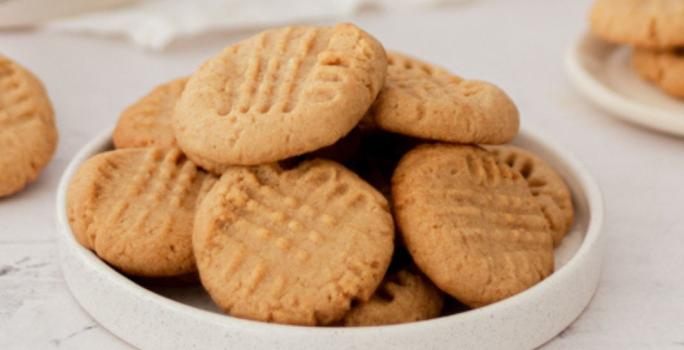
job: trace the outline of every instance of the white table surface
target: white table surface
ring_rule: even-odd
[[[477,0],[461,6],[424,13],[368,14],[352,19],[380,39],[386,47],[400,50],[434,61],[468,77],[489,80],[502,86],[517,101],[524,124],[539,126],[582,160],[602,187],[608,211],[604,231],[608,241],[602,278],[594,299],[578,320],[543,348],[547,349],[683,349],[684,341],[684,140],[635,127],[610,117],[581,98],[564,78],[562,62],[566,47],[586,29],[586,10],[590,1],[532,0]],[[61,275],[55,246],[54,199],[58,179],[74,152],[97,133],[113,126],[120,110],[159,83],[189,73],[206,58],[248,33],[231,36],[214,33],[199,39],[181,41],[163,53],[143,51],[119,40],[33,31],[0,32],[0,51],[29,67],[45,82],[55,106],[61,138],[57,154],[38,182],[19,195],[0,201],[0,349],[130,349],[128,345],[101,327],[82,310],[70,294]]]

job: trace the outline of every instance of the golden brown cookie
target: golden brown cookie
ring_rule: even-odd
[[[665,49],[677,46],[684,46],[684,1],[678,0],[596,0],[590,14],[591,31],[600,38],[615,43],[647,48],[658,48]]]
[[[548,222],[553,235],[554,246],[558,246],[572,225],[574,216],[571,192],[562,178],[554,169],[543,160],[530,152],[514,146],[507,145],[503,146],[487,146],[486,149],[494,153],[500,161],[505,163],[520,173],[527,182],[532,194],[537,200]]]
[[[429,280],[407,269],[403,269],[392,273],[389,273],[371,299],[353,307],[345,316],[342,321],[343,326],[370,326],[394,324],[412,322],[434,318],[440,315],[443,304],[442,294]]]
[[[53,110],[45,89],[41,83],[36,77],[23,67],[5,57],[0,54],[0,197],[11,195],[21,190],[28,184],[34,181],[53,156],[58,139]]]
[[[350,308],[352,301],[367,301],[380,283],[391,259],[393,248],[394,228],[387,202],[376,190],[339,164],[324,160],[306,161],[288,171],[274,165],[229,168],[210,192],[200,207],[195,223],[193,242],[198,268],[203,285],[220,308],[233,316],[271,322],[306,325],[325,325],[340,319]]]
[[[519,125],[518,111],[511,99],[499,88],[486,82],[466,80],[451,74],[443,69],[397,53],[388,53],[387,81],[371,110],[375,123],[382,129],[419,138],[459,143],[501,144],[510,141],[517,133]]]
[[[352,24],[340,24],[333,27],[287,27],[265,31],[228,48],[201,66],[190,79],[179,101],[173,119],[177,141],[186,154],[200,165],[215,172],[221,172],[228,165],[254,165],[280,160],[315,150],[334,143],[348,133],[359,121],[375,99],[385,79],[386,61],[384,49],[378,41]]]
[[[642,49],[635,49],[632,58],[632,65],[637,73],[646,80],[650,81],[667,93],[680,98],[684,98],[684,49],[661,51]]]
[[[157,87],[147,95],[124,110],[119,119],[113,134],[113,143],[116,148],[157,147],[172,147],[176,144],[172,126],[172,117],[175,106],[187,82],[187,78],[181,78],[166,83]]]
[[[192,229],[196,206],[215,181],[214,177],[201,171],[176,148],[165,149],[155,148],[137,148],[111,151],[97,155],[84,163],[73,178],[68,191],[67,208],[68,217],[75,236],[82,245],[92,250],[105,261],[128,274],[149,277],[164,277],[184,275],[196,271],[192,250]]]
[[[553,272],[554,266],[553,244],[551,232],[541,209],[520,173],[497,159],[493,154],[475,146],[437,144],[418,147],[403,157],[395,171],[392,181],[393,202],[397,224],[406,245],[417,266],[441,289],[471,307],[483,306],[516,294],[532,286]]]

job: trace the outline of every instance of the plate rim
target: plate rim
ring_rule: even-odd
[[[318,327],[289,325],[261,322],[233,317],[190,306],[153,292],[133,282],[106,264],[77,242],[68,223],[66,212],[66,195],[70,180],[82,162],[94,154],[98,150],[111,143],[111,130],[105,130],[85,144],[70,161],[60,180],[56,198],[56,216],[58,240],[62,241],[61,247],[66,247],[77,255],[78,259],[107,274],[106,278],[113,279],[115,283],[137,298],[156,303],[160,307],[188,317],[199,317],[210,323],[232,327],[251,332],[265,332],[282,335],[342,336],[349,335],[368,335],[370,331],[378,335],[387,335],[428,330],[436,326],[457,322],[465,322],[501,312],[527,299],[531,299],[553,286],[553,282],[573,272],[588,254],[598,254],[599,260],[603,256],[601,241],[604,216],[604,203],[600,188],[586,169],[573,155],[562,149],[541,132],[530,127],[523,127],[520,133],[535,143],[541,144],[550,153],[557,157],[573,171],[579,185],[584,191],[586,196],[588,221],[584,238],[579,248],[567,262],[543,281],[523,292],[488,306],[434,319],[401,324],[365,327]],[[579,317],[591,300],[591,296],[584,303],[582,308],[572,319]],[[79,303],[83,305],[72,288],[67,278],[68,287]],[[65,260],[61,255],[67,252],[60,252],[61,267],[65,270]],[[90,310],[84,306],[85,311],[97,320]],[[595,293],[598,282],[592,288],[591,295]],[[557,333],[546,340],[552,339]],[[601,267],[599,262],[599,274]]]
[[[606,86],[600,79],[596,78],[586,66],[582,57],[585,45],[602,43],[608,46],[613,46],[612,50],[625,49],[623,46],[602,42],[590,33],[584,33],[566,49],[564,63],[566,75],[578,92],[589,101],[609,112],[611,116],[630,122],[631,124],[677,136],[684,136],[684,117],[666,109],[638,102]],[[650,86],[647,82],[643,81],[644,86]]]

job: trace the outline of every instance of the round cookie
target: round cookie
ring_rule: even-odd
[[[650,81],[669,94],[680,98],[684,98],[684,49],[662,51],[658,51],[645,49],[635,49],[632,58],[632,65],[635,71],[644,79]]]
[[[180,78],[158,86],[147,95],[124,110],[119,119],[113,134],[113,143],[116,148],[159,147],[172,147],[176,145],[172,124],[172,116],[177,101],[183,91],[188,78]]]
[[[67,214],[76,239],[84,246],[92,250],[105,261],[128,274],[147,277],[166,277],[184,275],[196,271],[192,249],[192,229],[196,206],[215,181],[213,177],[199,170],[193,163],[186,159],[178,148],[163,149],[157,148],[136,148],[111,151],[99,154],[84,163],[73,178],[67,194]]]
[[[591,31],[600,38],[615,43],[647,48],[656,48],[665,49],[677,46],[684,46],[684,2],[680,0],[596,0],[590,14]]]
[[[411,151],[401,159],[392,180],[392,193],[396,220],[406,246],[418,267],[442,290],[470,307],[480,307],[511,296],[527,289],[551,274],[554,268],[553,242],[549,227],[541,209],[520,173],[501,162],[492,153],[475,146],[437,144],[421,146]]]
[[[574,216],[571,192],[562,178],[554,169],[543,160],[530,152],[514,146],[504,145],[506,146],[489,146],[485,148],[495,154],[500,161],[505,163],[520,173],[527,182],[532,194],[537,200],[549,224],[553,236],[554,246],[558,246],[572,225]]]
[[[229,168],[210,192],[199,208],[195,223],[193,242],[200,277],[205,288],[219,307],[233,316],[263,321],[304,325],[325,325],[341,319],[350,308],[352,301],[367,302],[380,283],[390,262],[393,251],[394,228],[387,201],[376,190],[342,166],[331,161],[317,159],[305,162],[287,171],[275,165]]]
[[[216,57],[206,62],[191,77],[177,105],[173,120],[177,141],[186,154],[203,167],[219,173],[229,165],[254,165],[280,160],[315,150],[334,143],[348,133],[360,120],[375,99],[384,82],[387,64],[384,49],[378,41],[352,24],[340,24],[333,27],[288,27],[266,31],[227,48]]]
[[[439,68],[410,57],[393,52],[388,54],[388,65],[386,82],[371,110],[375,123],[382,129],[419,138],[458,143],[500,144],[510,141],[518,132],[519,118],[516,106],[502,90],[489,83],[471,80],[465,80]]]
[[[0,54],[0,197],[11,195],[21,190],[28,184],[34,181],[53,156],[58,139],[53,110],[44,87],[36,77],[23,67],[5,57]]]
[[[346,314],[342,321],[343,326],[370,326],[394,324],[412,322],[434,318],[440,315],[443,304],[443,299],[440,291],[427,279],[407,269],[402,269],[388,275],[370,300],[355,306]]]

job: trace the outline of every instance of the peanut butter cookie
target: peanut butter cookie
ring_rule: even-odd
[[[411,151],[400,161],[392,180],[392,194],[397,223],[407,248],[419,268],[442,290],[471,307],[483,306],[522,292],[551,274],[554,268],[553,242],[551,232],[543,213],[523,177],[518,171],[499,161],[494,155],[479,147],[438,144],[421,146]]]
[[[596,0],[590,14],[591,29],[594,34],[605,40],[616,43],[639,47],[657,49],[667,49],[677,46],[684,46],[684,1],[678,0]]]
[[[183,91],[188,78],[180,78],[159,86],[141,99],[126,109],[121,115],[113,134],[113,143],[116,148],[157,147],[172,147],[176,144],[172,126],[172,116],[177,101]]]
[[[111,151],[97,155],[84,163],[74,177],[68,190],[67,207],[68,218],[76,238],[84,246],[92,250],[105,261],[128,274],[147,277],[161,277],[180,276],[196,271],[192,250],[192,231],[195,208],[214,182],[216,178],[201,171],[176,148],[165,149],[155,148],[136,148]]]
[[[440,315],[443,304],[442,294],[429,280],[408,269],[404,269],[388,274],[378,289],[370,300],[355,306],[345,316],[342,323],[346,326],[370,326],[394,324],[412,322],[434,318]]]
[[[0,54],[0,197],[11,195],[21,190],[28,184],[34,181],[53,156],[58,139],[53,110],[45,89],[39,80],[25,68],[5,57]]]
[[[519,119],[517,108],[510,98],[499,88],[486,82],[465,79],[451,74],[443,69],[398,53],[389,53],[388,60],[387,80],[370,113],[375,123],[382,129],[419,138],[459,143],[501,144],[509,141],[518,133]]]
[[[229,168],[210,192],[198,211],[195,223],[193,242],[198,268],[202,282],[214,301],[227,313],[239,317],[271,322],[305,325],[324,325],[341,319],[350,308],[353,300],[368,301],[380,283],[390,262],[393,250],[394,226],[385,198],[365,182],[339,164],[324,160],[306,161],[288,171],[274,165]]]
[[[189,157],[205,168],[219,173],[229,165],[253,165],[276,161],[308,152],[333,144],[354,128],[375,99],[383,84],[386,72],[386,57],[382,45],[371,36],[352,24],[340,24],[333,27],[288,27],[266,31],[230,47],[201,66],[190,79],[178,103],[174,117],[174,127],[178,144]]]
[[[676,50],[669,50],[661,51],[645,49],[635,49],[632,58],[632,63],[633,67],[638,74],[645,79],[651,82],[667,93],[676,97],[684,98],[684,47]]]

